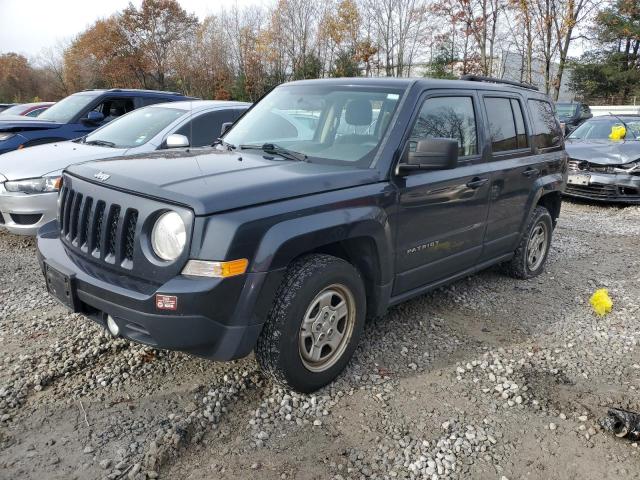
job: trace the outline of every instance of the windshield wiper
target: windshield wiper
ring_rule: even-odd
[[[93,140],[87,141],[85,140],[84,144],[91,145],[96,145],[109,147],[113,148],[117,145],[113,142],[111,142],[103,140]]]
[[[272,154],[280,156],[286,159],[297,161],[307,161],[307,155],[299,152],[292,151],[278,145],[269,143],[266,143],[262,145],[252,145],[250,144],[240,145],[240,149],[246,149],[261,150],[268,154]]]
[[[229,150],[235,150],[236,146],[232,144],[227,142],[220,137],[215,140],[211,146],[221,145],[225,147]]]
[[[636,140],[638,139],[635,134],[629,130],[629,127],[624,120],[614,113],[609,112],[609,113],[612,117],[616,117],[621,124],[624,125],[625,132],[624,133],[625,139],[627,136],[627,132],[630,132],[632,136],[633,134],[633,139]]]

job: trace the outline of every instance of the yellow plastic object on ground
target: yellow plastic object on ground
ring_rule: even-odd
[[[612,310],[613,303],[610,297],[609,298],[608,290],[603,288],[596,290],[590,299],[590,303],[595,311],[599,316],[603,316],[608,313]]]
[[[611,132],[608,137],[612,140],[621,140],[625,138],[626,134],[626,128],[622,125],[615,125],[611,127]]]

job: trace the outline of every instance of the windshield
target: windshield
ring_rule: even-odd
[[[559,118],[568,118],[573,117],[576,112],[578,104],[564,104],[560,103],[556,104],[556,108],[557,114]]]
[[[21,115],[25,108],[23,105],[15,105],[0,112],[0,116],[7,115]]]
[[[116,148],[130,148],[139,146],[144,144],[177,119],[184,115],[187,111],[180,109],[165,107],[157,107],[153,106],[135,110],[109,123],[85,137],[85,143],[108,144]]]
[[[310,85],[292,85],[276,88],[238,121],[224,138],[225,142],[238,147],[272,145],[305,155],[310,162],[340,164],[347,163],[366,168],[370,166],[393,116],[404,90],[396,88],[343,86],[336,85],[324,86]]]
[[[597,119],[588,121],[584,123],[571,133],[568,138],[573,139],[592,139],[607,140],[611,139],[612,132],[615,127],[624,127],[626,124],[626,131],[625,140],[640,140],[640,118],[622,118],[625,125],[618,119]]]
[[[84,94],[75,94],[65,98],[55,104],[37,117],[40,119],[62,123],[67,123],[71,120],[94,100],[97,98],[98,94]]]

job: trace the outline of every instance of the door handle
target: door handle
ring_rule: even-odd
[[[472,180],[465,184],[469,188],[476,189],[484,185],[488,182],[488,178],[480,178],[476,177]]]
[[[523,175],[527,177],[531,177],[538,176],[540,170],[535,168],[529,168],[522,172]]]

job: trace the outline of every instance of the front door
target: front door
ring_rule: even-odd
[[[480,257],[487,216],[490,182],[482,154],[482,130],[478,121],[478,99],[474,91],[461,91],[454,93],[430,93],[421,106],[409,138],[409,149],[420,138],[455,138],[459,145],[459,165],[457,169],[432,171],[417,171],[396,179],[399,190],[399,208],[397,220],[396,255],[396,277],[393,290],[393,296],[447,279],[474,266]]]

